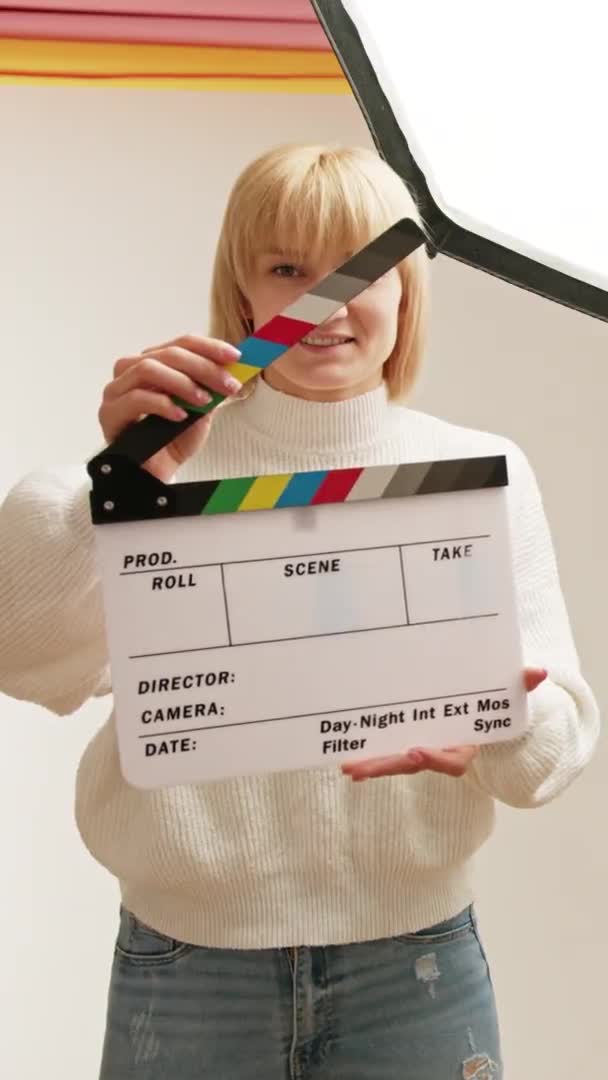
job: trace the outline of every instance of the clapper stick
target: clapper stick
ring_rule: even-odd
[[[309,291],[239,344],[242,359],[226,368],[242,383],[249,382],[313,330],[322,325],[343,306],[351,301],[425,242],[424,233],[412,219],[404,218],[381,234],[360,251],[324,278]],[[125,457],[137,464],[141,464],[185,431],[202,416],[212,411],[225,399],[225,395],[213,392],[212,401],[201,407],[179,399],[179,404],[190,413],[186,419],[176,422],[157,416],[149,416],[125,429],[108,448],[89,462],[88,469],[94,482],[108,455]]]

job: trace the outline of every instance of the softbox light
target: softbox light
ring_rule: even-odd
[[[608,79],[604,45],[608,37],[608,6],[595,0],[580,0],[575,4],[557,4],[552,0],[512,0],[507,4],[470,0],[457,4],[442,0],[311,0],[355,94],[379,151],[404,179],[414,194],[430,232],[429,254],[442,253],[529,290],[608,321],[608,146],[605,135]]]

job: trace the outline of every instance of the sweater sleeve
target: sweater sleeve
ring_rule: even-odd
[[[106,643],[101,588],[97,573],[93,530],[89,509],[89,483],[84,468],[76,468],[58,473],[32,473],[13,488],[0,508],[0,690],[12,697],[37,703],[62,716],[76,711],[90,696],[100,696],[111,691]]]
[[[582,675],[561,588],[552,541],[539,490],[532,470],[522,451],[513,446],[509,455],[510,481],[510,509],[516,590],[525,666],[547,669],[548,677],[528,698],[530,726],[522,737],[512,742],[484,746],[469,773],[469,780],[495,798],[513,807],[530,808],[548,803],[567,788],[583,769],[592,756],[599,734],[598,708],[593,695]]]

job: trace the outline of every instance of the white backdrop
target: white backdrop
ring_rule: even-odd
[[[369,143],[357,106],[348,98],[4,87],[0,91],[0,302],[2,353],[1,495],[26,471],[44,464],[82,461],[102,444],[95,413],[114,358],[184,331],[204,331],[211,255],[229,182],[244,163],[268,145],[296,138]],[[538,473],[553,527],[566,595],[586,673],[604,704],[608,695],[603,607],[608,594],[604,416],[608,393],[608,327],[445,259],[433,264],[434,309],[427,367],[415,405],[461,423],[505,433],[523,445]],[[3,973],[1,992],[3,1074],[17,1080],[96,1080],[118,903],[117,888],[82,848],[72,818],[74,776],[80,753],[108,710],[103,700],[88,704],[75,717],[60,719],[32,706],[0,697],[0,777]],[[608,1053],[604,1003],[608,946],[603,930],[608,884],[608,854],[601,830],[606,804],[601,781],[608,762],[605,744],[585,776],[559,803],[536,813],[501,810],[498,832],[479,860],[479,910],[501,1006],[508,1080],[599,1075]]]

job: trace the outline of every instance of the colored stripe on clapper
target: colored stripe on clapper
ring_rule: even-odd
[[[383,233],[340,267],[328,275],[281,313],[274,317],[238,345],[242,357],[236,362],[225,369],[243,384],[250,381],[308,334],[322,324],[339,310],[424,243],[424,234],[411,219],[402,219]],[[225,399],[225,395],[213,391],[211,402],[199,407],[178,397],[173,400],[189,412],[208,413]]]
[[[256,477],[227,479],[216,482],[201,505],[200,512],[205,515],[241,511],[276,509],[391,498],[504,486],[508,481],[504,457],[446,460],[432,462],[271,475]]]

